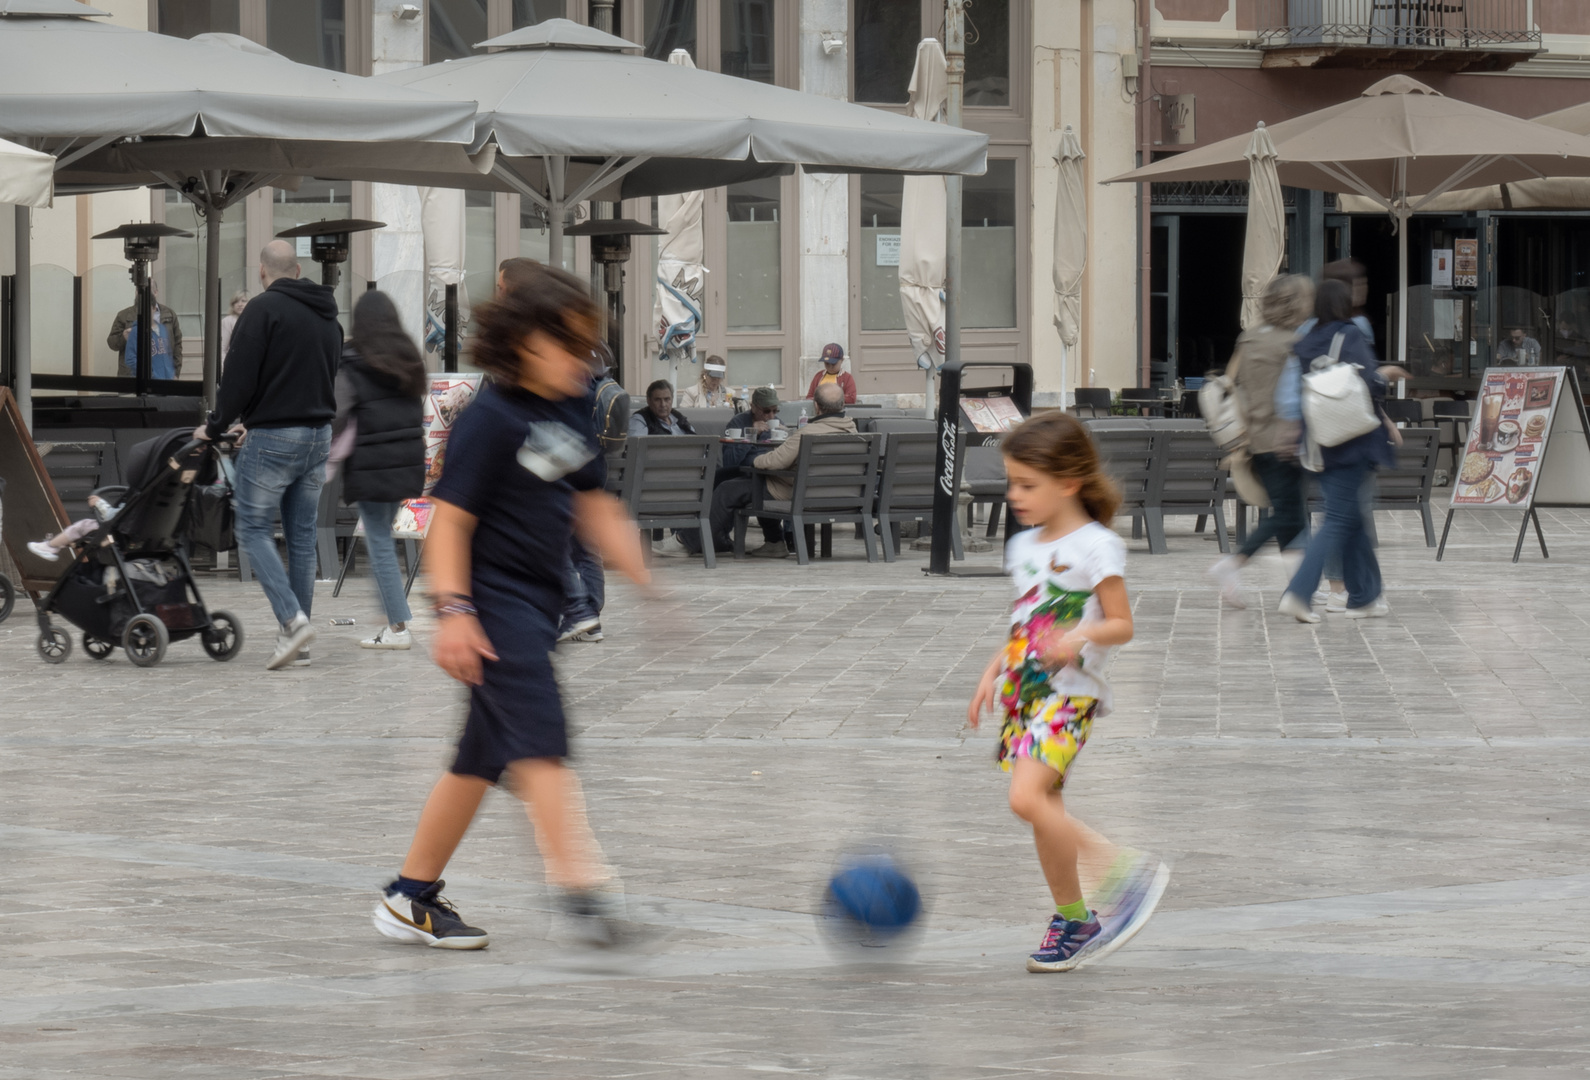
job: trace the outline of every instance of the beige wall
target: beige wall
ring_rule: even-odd
[[[1121,56],[1136,51],[1135,9],[1131,0],[1051,0],[1034,5],[1033,153],[1030,333],[1037,391],[1055,393],[1061,386],[1061,346],[1055,323],[1057,305],[1052,283],[1053,241],[1057,173],[1055,160],[1061,129],[1069,123],[1081,140],[1085,154],[1089,216],[1089,248],[1083,288],[1083,312],[1080,359],[1072,358],[1067,386],[1095,385],[1115,388],[1137,386],[1136,248],[1137,244],[1137,193],[1134,186],[1102,186],[1098,181],[1135,167],[1135,107],[1124,86]]]

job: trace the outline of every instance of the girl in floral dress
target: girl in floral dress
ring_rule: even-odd
[[[1017,589],[1008,641],[990,661],[969,707],[968,721],[975,729],[984,710],[998,703],[1004,716],[998,755],[999,766],[1011,774],[1009,798],[1012,810],[1032,827],[1039,861],[1056,907],[1039,950],[1027,959],[1031,972],[1066,971],[1118,949],[1146,923],[1168,882],[1169,868],[1144,852],[1118,849],[1066,812],[1061,793],[1067,772],[1088,737],[1093,721],[1110,713],[1111,692],[1102,672],[1114,648],[1133,639],[1133,620],[1124,580],[1125,544],[1109,525],[1120,502],[1119,491],[1102,469],[1091,438],[1079,420],[1065,413],[1049,413],[1026,421],[1003,442],[1010,509],[1027,529],[1012,537],[1006,551],[1006,567]],[[1084,896],[1078,861],[1094,869],[1102,879],[1090,905]]]

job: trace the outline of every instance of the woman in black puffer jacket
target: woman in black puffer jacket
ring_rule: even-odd
[[[347,441],[347,427],[352,426],[352,448],[342,465],[344,472],[343,501],[358,505],[374,575],[389,625],[373,637],[360,642],[362,647],[377,649],[410,649],[413,640],[406,624],[411,618],[390,529],[401,500],[421,496],[425,477],[423,411],[427,374],[419,350],[402,326],[395,306],[387,294],[372,290],[361,294],[354,307],[350,340],[345,345],[336,381],[337,416],[334,425],[334,444]]]

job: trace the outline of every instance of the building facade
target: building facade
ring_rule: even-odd
[[[1470,0],[1423,20],[1369,0],[977,0],[969,7],[965,124],[990,136],[988,172],[965,181],[963,351],[968,358],[1032,363],[1041,403],[1058,404],[1061,359],[1052,276],[1057,147],[1063,127],[1075,129],[1085,152],[1089,244],[1079,343],[1066,385],[1126,387],[1175,382],[1224,363],[1237,332],[1245,185],[1103,185],[1098,182],[1146,162],[1340,101],[1394,70],[1408,71],[1442,92],[1527,117],[1590,99],[1590,5],[1576,0]],[[732,385],[775,384],[788,396],[803,393],[825,342],[843,343],[861,394],[908,404],[925,389],[906,335],[891,252],[901,223],[899,178],[800,173],[707,191],[704,227],[708,287],[698,352],[725,355]],[[683,47],[699,67],[902,112],[917,42],[943,33],[942,0],[615,0],[614,29],[659,60]],[[1415,362],[1433,387],[1465,381],[1511,325],[1522,324],[1554,355],[1590,355],[1590,291],[1589,224],[1576,214],[1501,210],[1416,218],[1414,251],[1448,250],[1457,239],[1481,239],[1487,280],[1473,295],[1432,292],[1426,259],[1415,257]],[[304,63],[362,74],[467,56],[475,42],[556,16],[589,21],[588,0],[103,0],[116,22],[180,36],[235,32]],[[117,244],[88,238],[125,221],[157,220],[191,229],[195,238],[168,240],[154,270],[161,297],[183,319],[187,378],[199,378],[202,329],[203,224],[176,192],[144,191],[62,199],[34,215],[33,360],[37,374],[114,375],[116,358],[104,337],[133,292]],[[223,298],[256,288],[255,253],[276,231],[315,219],[374,216],[412,230],[401,194],[368,183],[306,180],[295,188],[263,189],[226,216],[222,247]],[[1350,213],[1331,196],[1288,190],[1288,267],[1308,271],[1348,253],[1370,264],[1376,326],[1386,326],[1395,243],[1384,215]],[[501,258],[549,256],[547,223],[515,194],[466,193],[464,296],[486,296]],[[633,392],[668,371],[656,360],[654,241],[638,237],[627,269],[624,380]],[[360,234],[338,295],[344,308],[371,281],[418,307],[425,269],[394,256],[396,237]],[[568,239],[565,260],[577,273],[591,273],[586,241]],[[654,200],[630,200],[621,215],[655,223]]]

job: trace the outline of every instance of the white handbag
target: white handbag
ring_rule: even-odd
[[[1329,353],[1314,360],[1309,371],[1302,375],[1302,409],[1310,439],[1320,447],[1334,447],[1380,428],[1382,421],[1374,408],[1368,385],[1361,376],[1357,366],[1338,360],[1345,334],[1339,333],[1334,336]]]
[[[1216,446],[1223,451],[1231,451],[1247,444],[1246,419],[1240,393],[1236,383],[1236,375],[1241,363],[1241,353],[1239,348],[1223,373],[1207,375],[1198,395],[1199,411]]]

